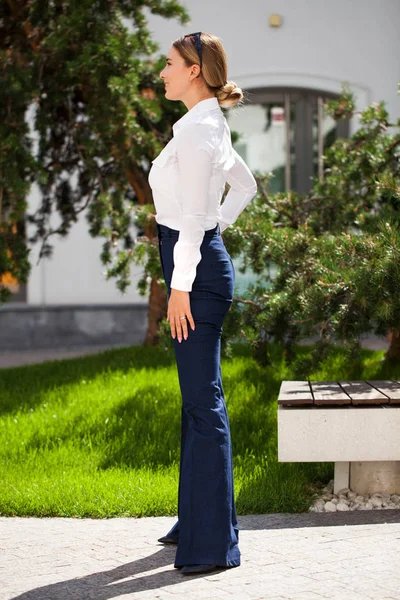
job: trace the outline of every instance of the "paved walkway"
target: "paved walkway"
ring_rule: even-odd
[[[176,519],[168,517],[135,519],[119,518],[104,520],[56,518],[0,518],[0,600],[60,600],[159,599],[163,600],[234,599],[319,600],[323,598],[346,600],[400,600],[400,509],[330,514],[326,513],[284,514],[245,516],[239,518],[242,561],[241,567],[206,575],[184,576],[173,565],[175,548],[162,546],[156,540],[171,527]]]
[[[127,347],[119,345],[108,345],[84,346],[67,348],[65,347],[49,348],[12,351],[0,351],[0,368],[7,368],[39,363],[55,360],[60,360],[99,353],[112,348]],[[361,344],[363,348],[374,350],[387,350],[389,346],[387,338],[371,335],[362,339]],[[316,341],[318,337],[301,340],[300,344],[308,344]]]
[[[81,347],[63,348],[65,347],[12,351],[4,352],[0,352],[0,368],[16,367],[31,364],[35,364],[49,361],[60,360],[88,355],[97,354],[110,349],[115,348],[128,347],[119,345],[114,346],[110,345],[80,346]]]

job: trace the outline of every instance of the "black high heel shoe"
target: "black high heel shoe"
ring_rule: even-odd
[[[160,538],[159,537],[158,541],[165,544],[170,544],[177,545],[178,543],[178,541],[174,538],[166,536],[164,536]]]
[[[193,565],[186,565],[181,568],[181,573],[185,575],[193,575],[202,573],[206,573],[218,570],[222,568],[224,568],[216,565],[195,564]]]

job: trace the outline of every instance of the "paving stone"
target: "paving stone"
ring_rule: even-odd
[[[204,575],[186,577],[173,567],[176,548],[161,545],[157,541],[176,521],[175,517],[103,519],[0,518],[0,600],[219,600],[317,600],[322,598],[346,600],[400,600],[400,576],[398,568],[400,553],[400,510],[387,511],[368,511],[330,514],[326,513],[251,515],[239,517],[242,563],[241,567]]]

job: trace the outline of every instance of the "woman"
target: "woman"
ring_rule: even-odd
[[[219,233],[234,222],[256,193],[256,182],[248,167],[232,147],[229,127],[220,107],[235,106],[243,97],[242,90],[227,80],[226,54],[219,39],[212,35],[199,32],[181,37],[173,43],[160,76],[165,82],[165,97],[172,101],[181,100],[189,111],[173,125],[173,137],[154,161],[148,177],[155,205],[161,262],[168,293],[168,319],[174,346],[182,398],[181,452],[177,523],[159,542],[177,544],[175,566],[184,574],[203,573],[226,567],[239,566],[238,528],[234,500],[231,442],[220,369],[220,343],[223,321],[231,305],[234,285],[234,267]],[[224,203],[220,206],[226,180],[231,186]]]

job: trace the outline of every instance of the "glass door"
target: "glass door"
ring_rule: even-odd
[[[312,189],[313,177],[323,177],[323,153],[337,137],[348,137],[348,122],[336,122],[323,112],[323,102],[335,95],[309,90],[295,89],[255,89],[247,93],[248,102],[245,106],[227,111],[226,116],[231,132],[238,137],[233,143],[234,148],[243,158],[253,172],[272,173],[266,193],[272,194],[292,190],[305,195]],[[242,262],[240,257],[233,260],[236,271],[236,294],[245,290],[250,282],[255,280],[255,275],[249,271],[242,275],[239,270]]]

